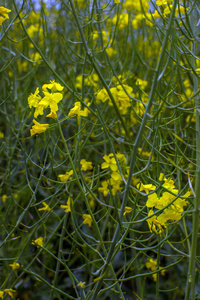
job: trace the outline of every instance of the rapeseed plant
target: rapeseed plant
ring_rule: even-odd
[[[8,8],[0,6],[1,42],[1,63],[0,148],[2,161],[0,170],[1,214],[2,223],[1,234],[1,282],[0,298],[7,297],[25,299],[41,298],[86,299],[153,299],[182,298],[186,300],[199,298],[198,281],[198,268],[199,200],[200,133],[198,86],[200,63],[198,50],[199,1],[159,0],[152,2],[147,0],[95,1],[69,0],[67,4],[57,0],[56,5],[46,4],[42,1],[37,7],[33,1],[25,1],[22,6],[18,1],[6,2]],[[33,126],[29,123],[33,114]],[[12,14],[12,20],[6,21]]]

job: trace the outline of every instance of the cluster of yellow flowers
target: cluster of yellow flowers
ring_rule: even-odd
[[[0,6],[0,24],[1,26],[3,22],[7,19],[9,19],[8,13],[12,11],[11,10],[4,7],[5,6]]]
[[[28,98],[28,103],[30,108],[33,107],[35,108],[34,117],[35,118],[39,117],[37,116],[39,115],[43,115],[44,113],[44,109],[48,108],[49,107],[50,108],[50,112],[46,117],[54,118],[55,119],[57,118],[58,104],[63,98],[63,94],[60,92],[62,91],[64,87],[60,85],[61,84],[55,82],[55,80],[51,80],[49,84],[45,84],[42,86],[42,90],[44,95],[43,99],[39,94],[39,87],[37,87],[35,93],[30,95]],[[31,135],[31,136],[38,133],[44,132],[48,128],[49,124],[41,124],[39,123],[35,120],[33,120],[34,124],[35,124],[30,131]]]
[[[162,172],[158,180],[164,183],[161,185],[165,190],[159,198],[156,192],[148,194],[146,205],[149,209],[148,216],[154,215],[147,220],[148,225],[151,232],[160,233],[167,227],[166,223],[169,221],[173,222],[181,219],[184,208],[186,206],[190,203],[184,199],[188,198],[191,194],[190,190],[184,194],[182,198],[178,197],[177,196],[179,192],[175,187],[174,182],[171,178],[166,178]],[[145,185],[140,182],[137,186],[140,191],[144,191],[147,193],[156,189],[156,186],[149,184]],[[161,214],[153,214],[158,211],[161,210]],[[156,211],[152,210],[155,209]]]
[[[166,18],[171,12],[173,6],[172,4],[172,0],[157,0],[156,3],[157,6],[163,8],[160,10],[156,10],[153,12],[149,12],[150,7],[149,0],[133,1],[135,0],[125,0],[127,1],[123,1],[122,8],[122,12],[118,17],[117,15],[113,17],[113,24],[115,25],[117,24],[119,29],[121,30],[126,29],[129,24],[129,20],[132,24],[132,26],[134,30],[136,30],[142,26],[142,22],[144,22],[147,26],[152,27],[155,19],[159,19],[162,16]],[[179,2],[179,7],[176,8],[175,13],[175,17],[180,16],[180,14],[182,14],[181,16],[185,14],[185,9]],[[134,18],[130,19],[130,13],[133,13],[135,15]],[[116,4],[122,3],[118,0],[115,1]]]
[[[93,73],[93,74],[86,77],[85,75],[84,80],[84,85],[91,86],[97,88],[98,88],[98,82],[99,78],[97,74],[95,73]],[[76,88],[78,89],[82,89],[83,77],[83,75],[81,74],[76,77]]]
[[[113,153],[108,154],[110,155],[104,155],[103,158],[105,162],[103,164],[102,162],[101,168],[104,169],[110,169],[111,173],[110,178],[101,182],[101,187],[98,188],[98,191],[102,193],[105,197],[108,195],[109,191],[109,186],[111,186],[111,191],[112,195],[116,195],[117,191],[119,191],[119,193],[122,189],[121,185],[123,181],[123,180],[119,171],[116,160]],[[118,160],[121,165],[121,167],[124,167],[126,164],[126,158],[124,154],[118,153],[117,152],[116,156]]]
[[[146,262],[145,266],[147,266],[145,267],[153,272],[157,270],[157,260],[150,258],[146,261]],[[152,273],[153,280],[156,281],[157,281],[157,273],[153,274]],[[160,272],[163,277],[165,274],[165,270],[161,270],[161,272]],[[159,270],[163,268],[159,267]]]
[[[110,92],[111,92],[115,100],[118,107],[122,114],[126,114],[131,105],[131,98],[128,96],[135,97],[135,95],[133,92],[133,88],[129,86],[124,84],[123,87],[120,85],[118,85],[115,87],[110,88]],[[109,106],[113,106],[112,102],[111,101],[105,88],[102,88],[96,95],[96,99],[98,104],[101,102],[106,102],[108,99],[108,104]],[[125,91],[126,89],[126,93]]]
[[[0,291],[0,298],[3,299],[5,295],[3,294],[7,293],[13,300],[14,298],[14,294],[16,291],[17,290],[9,289],[5,289],[2,291]]]

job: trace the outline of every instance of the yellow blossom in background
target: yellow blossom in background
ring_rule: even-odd
[[[72,198],[68,198],[66,205],[60,205],[60,208],[65,210],[63,211],[67,213],[71,211],[71,207],[70,204],[72,200],[70,199]]]
[[[115,179],[111,177],[109,182],[112,187],[111,192],[113,196],[116,195],[117,192],[121,192],[122,189],[121,184],[122,180],[115,180]]]
[[[6,202],[7,196],[8,195],[4,194],[0,197],[2,198],[2,202]]]
[[[127,206],[125,208],[124,215],[123,213],[124,217],[127,213],[131,213],[132,212],[132,208]]]
[[[66,174],[62,174],[58,175],[59,179],[63,182],[67,182],[65,181],[70,180],[73,178],[71,177],[73,174],[73,170],[69,170],[71,171],[64,173]]]
[[[84,222],[83,220],[83,224],[88,224],[90,228],[91,226],[93,221],[90,215],[88,214],[84,214],[82,215]]]
[[[29,36],[33,39],[36,34],[38,34],[40,37],[42,33],[42,28],[39,27],[39,24],[35,24],[34,26],[33,24],[31,25],[27,28],[27,32]],[[33,46],[30,47],[33,48]]]
[[[40,54],[37,52],[35,53],[30,54],[30,58],[33,62],[33,65],[36,65],[36,63],[40,64],[42,62],[42,58]]]
[[[106,197],[107,196],[109,192],[108,183],[107,181],[102,181],[101,184],[102,186],[98,188],[98,191],[102,193],[103,193],[104,197]]]
[[[4,133],[0,131],[0,137],[1,139],[4,138]]]
[[[89,202],[89,206],[90,204],[91,209],[94,209],[96,205],[96,201],[94,197],[90,194],[88,194]],[[96,192],[94,195],[97,196]]]
[[[0,6],[0,25],[7,19],[9,19],[8,13],[12,11],[11,10],[4,7],[5,6]]]
[[[173,0],[156,0],[156,5],[161,6],[162,5],[166,5],[172,3]]]
[[[138,153],[143,156],[150,157],[151,153],[152,152],[145,151],[144,152],[142,148],[138,148]],[[139,112],[138,113],[139,115]],[[152,157],[153,159],[153,156]]]
[[[43,237],[40,237],[38,238],[32,242],[33,246],[35,244],[39,245],[37,247],[39,246],[42,247],[44,246]]]
[[[81,159],[80,163],[81,165],[81,171],[93,170],[91,169],[93,169],[92,162],[88,162],[84,159]]]
[[[98,81],[99,79],[97,74],[93,73],[94,74],[87,76],[89,77],[84,77],[84,85],[90,86],[96,88],[98,88]],[[76,88],[78,89],[82,89],[83,78],[82,74],[81,74],[76,77]],[[93,34],[93,39],[95,36],[95,34]],[[97,33],[97,39],[99,35]]]
[[[120,16],[114,16],[112,19],[113,24],[116,25],[118,21],[118,26],[120,30],[122,30],[126,28],[128,26],[129,22],[129,14],[125,12],[124,13],[119,15]]]
[[[120,164],[126,164],[127,162],[126,156],[123,154],[118,152],[117,154],[116,152],[116,156]]]
[[[50,211],[51,210],[49,206],[44,202],[42,202],[43,207],[38,209],[38,211]]]
[[[4,295],[4,291],[0,291],[0,298],[3,299]]]
[[[140,179],[134,176],[132,178],[132,184],[133,186],[137,186],[138,182],[139,184]],[[129,174],[129,170],[128,169],[128,173],[127,176]]]
[[[84,289],[85,287],[85,282],[81,282],[81,280],[77,286],[79,286],[79,287]]]
[[[34,124],[30,130],[30,132],[31,136],[37,134],[39,134],[46,131],[46,130],[49,126],[49,124],[41,124],[35,120],[33,120]]]
[[[14,270],[18,269],[19,267],[20,269],[20,264],[15,262],[13,264],[9,264],[10,267]]]
[[[126,0],[125,2],[124,0],[123,7],[125,8],[129,11],[130,11],[137,15],[138,13],[143,12],[143,9],[146,13],[150,7],[149,2],[149,0],[142,0],[138,1],[132,0]]]
[[[117,50],[112,47],[108,47],[110,48],[106,48],[106,51],[109,57],[111,57],[115,55],[116,53],[117,55]]]
[[[157,268],[157,261],[151,258],[149,258],[146,263],[145,265],[147,269],[152,269],[150,270],[155,271]]]
[[[157,268],[157,260],[150,258],[148,258],[145,265],[147,269],[149,269],[153,272],[157,270],[158,268],[159,270],[162,269],[161,267]],[[152,273],[153,280],[156,281],[157,281],[157,273],[153,274]],[[163,277],[165,274],[165,270],[161,270],[161,272],[160,272]]]
[[[191,115],[189,115],[186,117],[186,121],[187,123],[191,122],[195,123],[196,121],[196,113],[193,113],[191,117]]]
[[[122,178],[120,173],[118,172],[120,171],[115,171],[117,172],[112,172],[111,174],[111,178],[116,181],[122,181]]]

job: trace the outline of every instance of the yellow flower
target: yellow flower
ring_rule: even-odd
[[[33,95],[32,92],[28,98],[28,103],[30,108],[33,107],[37,108],[36,107],[38,106],[41,99],[41,96],[37,94],[39,94],[39,88],[37,87],[35,92]]]
[[[109,99],[109,97],[105,88],[104,88],[100,90],[96,95],[97,104],[101,103],[100,102],[100,101],[103,102],[104,102]]]
[[[141,191],[145,191],[146,195],[147,194],[151,191],[155,190],[156,188],[157,187],[151,184],[147,184],[145,185],[142,183],[138,183],[136,187]]]
[[[150,232],[155,232],[157,234],[162,232],[165,227],[166,229],[165,220],[161,217],[163,217],[163,214],[161,214],[161,215],[157,217],[156,215],[152,216],[151,218],[147,219],[148,226],[150,230]],[[153,210],[150,210],[148,214],[149,217],[151,215],[155,213],[154,212]]]
[[[166,5],[172,2],[172,0],[156,0],[156,5],[161,6],[162,5]]]
[[[35,120],[33,120],[34,124],[30,130],[30,132],[31,136],[35,134],[39,134],[46,131],[46,130],[49,126],[49,124],[41,124]]]
[[[174,181],[170,178],[168,178],[168,179],[164,177],[165,184],[164,182],[163,187],[165,187],[167,189],[173,191],[171,190],[175,189]]]
[[[20,269],[20,264],[15,262],[13,264],[9,264],[10,267],[14,270],[18,269],[19,267]]]
[[[156,206],[159,200],[159,198],[158,198],[156,193],[154,193],[149,195],[148,194],[148,199],[146,203],[146,206],[150,208],[154,207],[158,207]]]
[[[82,216],[84,220],[83,223],[84,224],[88,224],[90,228],[91,226],[93,221],[90,215],[88,214],[83,214]]]
[[[57,119],[57,113],[52,111],[50,111],[52,112],[45,116],[47,117],[55,119]]]
[[[16,291],[12,289],[5,289],[4,292],[7,293],[13,300],[14,296],[13,293],[17,292]]]
[[[0,298],[3,299],[4,293],[4,291],[0,291]]]
[[[71,175],[73,174],[73,170],[69,170],[71,171],[64,173],[66,174],[62,174],[58,175],[59,179],[63,182],[67,182],[65,181],[70,180],[72,179]]]
[[[7,195],[5,194],[3,194],[1,198],[2,198],[2,202],[5,202],[7,198]]]
[[[116,152],[116,156],[120,164],[126,164],[127,160],[125,155],[118,152],[117,154]]]
[[[127,206],[125,208],[124,214],[122,215],[126,215],[127,213],[131,213],[132,212],[132,208]]]
[[[6,8],[2,6],[0,6],[0,14],[3,16],[0,16],[0,25],[7,19],[9,19],[8,13],[12,11],[11,10]]]
[[[84,289],[85,287],[85,282],[81,282],[81,280],[78,285],[76,285]]]
[[[44,202],[42,202],[43,206],[43,208],[39,208],[38,211],[50,211],[50,207]]]
[[[93,169],[92,162],[88,162],[84,159],[81,159],[80,163],[81,165],[81,170],[83,171],[92,170]]]
[[[163,173],[160,173],[159,180],[159,181],[163,181],[165,177]]]
[[[108,182],[106,181],[102,181],[101,183],[102,187],[99,187],[98,190],[99,192],[103,193],[104,197],[106,197],[108,195],[109,191],[108,186]]]
[[[120,181],[121,183],[122,179],[122,178],[119,172],[118,171],[116,172],[112,172],[111,177],[112,179],[116,181]]]
[[[32,242],[33,246],[35,244],[37,244],[37,247],[40,247],[38,246],[43,247],[44,246],[43,237],[40,237],[38,238]]]
[[[86,116],[84,117],[88,116],[89,111],[86,107],[84,110],[81,110],[81,103],[79,102],[75,102],[75,105],[74,106],[70,111],[68,115],[68,117],[70,117],[71,118],[76,116],[77,114],[78,118],[79,120],[80,118],[80,116]]]
[[[111,192],[113,196],[115,196],[118,190],[120,193],[122,189],[123,188],[119,185],[121,185],[122,180],[115,180],[115,179],[111,177],[109,182],[112,187]]]
[[[146,263],[145,265],[147,269],[149,269],[153,272],[157,270],[157,260],[155,260],[151,258],[149,258]],[[153,280],[156,281],[157,281],[157,273],[153,274],[152,273]],[[165,270],[163,270],[160,272],[163,277],[165,274]],[[159,267],[159,270],[163,268]]]
[[[157,268],[157,261],[151,258],[149,258],[146,263],[145,265],[147,269],[151,269],[151,271],[155,271]]]
[[[113,171],[117,171],[118,169],[118,167],[113,153],[108,154],[110,155],[104,155],[103,158],[105,161],[106,162],[102,163],[101,168],[104,169],[109,168]]]
[[[42,86],[42,90],[46,92],[47,92],[47,88],[51,90],[52,90],[52,92],[58,91],[62,91],[64,88],[64,87],[60,85],[61,84],[55,82],[55,80],[53,80],[51,81],[50,79],[50,84],[45,84]]]
[[[39,104],[42,106],[47,107],[49,106],[51,110],[51,111],[55,113],[57,110],[58,112],[58,106],[57,104],[63,99],[63,95],[60,93],[50,93],[47,91],[46,93],[44,90],[43,94],[44,92],[45,97],[41,100]]]
[[[65,212],[67,213],[71,211],[71,205],[70,207],[71,199],[72,198],[68,198],[66,205],[60,205],[60,208],[65,209],[64,213]]]

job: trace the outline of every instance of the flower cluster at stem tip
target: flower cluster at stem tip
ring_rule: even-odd
[[[147,220],[148,226],[151,232],[157,233],[162,233],[167,226],[167,221],[175,222],[180,220],[185,207],[190,203],[184,199],[188,198],[191,194],[191,191],[186,192],[181,198],[177,196],[180,192],[175,188],[174,181],[170,178],[166,178],[162,172],[159,177],[159,181],[163,182],[162,186],[165,190],[159,198],[156,192],[150,193],[150,191],[154,191],[156,188],[156,186],[149,184],[144,185],[143,183],[138,183],[137,188],[141,191],[145,191],[148,195],[146,205],[150,209],[148,213],[149,218]],[[159,209],[161,211],[159,214]]]
[[[45,109],[49,107],[50,109],[50,113],[45,116],[50,118],[57,119],[58,104],[63,98],[63,96],[61,92],[62,91],[64,87],[60,85],[61,84],[55,82],[55,80],[51,80],[49,84],[44,84],[42,87],[42,91],[45,97],[41,97],[39,94],[39,87],[37,87],[34,94],[30,94],[28,98],[28,103],[30,108],[35,107],[34,118],[38,118],[38,115],[43,115],[44,113],[44,109]],[[34,124],[35,124],[30,131],[31,136],[35,134],[44,132],[49,126],[49,124],[41,124],[35,120],[33,120]]]
[[[4,7],[5,6],[0,6],[0,24],[1,26],[3,22],[7,19],[9,19],[8,13],[12,11],[11,10]]]

